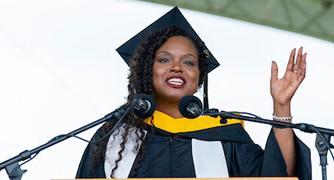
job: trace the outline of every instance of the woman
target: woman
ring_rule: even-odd
[[[114,125],[113,121],[105,123],[96,133],[92,140],[98,142],[89,144],[85,151],[77,173],[78,178],[114,177],[118,178],[137,177],[203,177],[256,176],[297,176],[301,179],[311,179],[311,174],[308,148],[295,137],[291,129],[282,129],[274,128],[269,136],[265,150],[254,144],[242,127],[242,122],[237,120],[228,120],[228,124],[221,124],[219,118],[209,117],[204,116],[191,120],[182,117],[178,107],[179,100],[185,95],[193,95],[202,84],[207,74],[210,70],[209,66],[211,54],[201,40],[179,25],[167,24],[162,28],[149,35],[139,46],[130,60],[129,90],[127,106],[136,94],[152,94],[156,103],[156,110],[152,116],[145,119],[137,117],[131,112],[126,115],[123,121],[111,135],[106,135]],[[295,48],[291,53],[284,77],[280,80],[278,76],[278,68],[275,62],[272,63],[270,87],[273,100],[274,120],[291,122],[290,103],[294,93],[305,77],[306,67],[306,56],[300,48],[295,59],[296,52]],[[153,25],[161,23],[158,19]]]

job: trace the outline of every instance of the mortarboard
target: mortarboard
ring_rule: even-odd
[[[129,65],[129,61],[139,44],[149,35],[157,31],[173,26],[177,26],[183,29],[189,35],[194,39],[198,39],[202,41],[201,39],[177,7],[174,8],[162,16],[144,29],[136,35],[130,39],[118,48],[116,50],[127,64]],[[215,58],[209,50],[208,51],[209,56],[208,59],[208,68],[207,66],[208,73],[220,65]],[[206,75],[204,82],[204,108],[207,109],[208,107],[208,94],[207,90],[208,86],[208,79]],[[208,49],[205,45],[203,41],[203,43],[206,49]]]

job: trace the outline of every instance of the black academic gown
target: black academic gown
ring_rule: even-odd
[[[234,124],[232,125],[211,128],[194,132],[180,133],[174,134],[155,128],[153,133],[151,128],[147,128],[147,134],[144,142],[145,146],[144,157],[140,164],[140,167],[135,174],[131,168],[129,178],[139,177],[146,178],[169,178],[196,177],[192,156],[191,138],[210,141],[221,141],[224,151],[230,177],[271,176],[287,176],[286,167],[283,156],[276,141],[273,131],[270,132],[265,149],[263,151],[260,146],[254,143],[240,124]],[[311,180],[311,167],[310,152],[309,148],[305,145],[295,136],[296,154],[296,174],[300,180]],[[104,167],[104,161],[99,163],[96,169],[92,170],[91,165],[91,155],[94,148],[94,144],[89,144],[85,150],[78,169],[76,178],[105,178]],[[100,130],[98,130],[93,138],[98,134]]]

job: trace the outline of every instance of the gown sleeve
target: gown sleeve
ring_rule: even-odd
[[[286,167],[285,161],[275,137],[273,130],[271,130],[266,145],[265,150],[262,150],[260,146],[251,142],[245,143],[227,142],[223,142],[227,162],[230,176],[265,176],[269,177],[278,176],[287,176]],[[296,176],[301,180],[311,180],[311,167],[310,152],[309,148],[298,139],[298,137],[294,136],[295,140],[296,152]]]
[[[262,173],[265,176],[275,176],[276,174],[275,169],[278,169],[280,174],[282,174],[287,175],[286,168],[286,167],[283,156],[281,152],[278,144],[272,129],[268,138],[264,154],[264,158],[263,162]],[[294,133],[295,144],[296,158],[295,173],[299,180],[311,180],[312,178],[311,167],[310,150]],[[280,159],[279,163],[275,164],[272,160],[277,160]]]

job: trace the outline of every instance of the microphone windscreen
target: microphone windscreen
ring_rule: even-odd
[[[181,98],[179,102],[179,110],[182,115],[187,118],[195,118],[199,116],[202,109],[202,103],[199,98],[198,98],[195,96],[185,96]]]
[[[154,114],[155,107],[155,103],[152,95],[142,94],[138,94],[134,96],[132,103],[133,111],[136,116],[142,118],[146,118],[152,116],[153,112]]]

